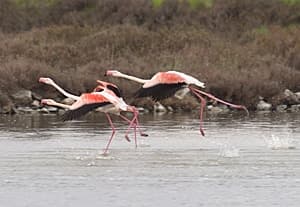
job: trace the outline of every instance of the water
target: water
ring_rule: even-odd
[[[247,118],[237,115],[207,116],[205,124],[206,138],[201,137],[199,133],[197,114],[142,115],[140,120],[149,137],[139,139],[139,146],[136,150],[133,142],[127,142],[124,137],[126,126],[114,117],[118,131],[111,147],[109,156],[103,157],[101,153],[110,135],[110,130],[103,116],[92,114],[81,121],[61,123],[56,115],[46,115],[0,116],[0,207],[25,207],[44,206],[49,207],[112,206],[136,207],[151,206],[262,206],[300,206],[300,127],[300,114],[256,114]]]

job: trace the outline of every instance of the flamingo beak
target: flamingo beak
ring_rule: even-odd
[[[105,76],[109,76],[113,75],[113,70],[108,70],[105,72]]]
[[[38,81],[42,83],[45,82],[45,78],[44,77],[40,77]]]
[[[107,70],[104,75],[105,76],[107,76],[111,75],[111,71],[109,70]]]
[[[42,105],[47,105],[47,101],[48,102],[46,99],[42,99],[41,102]]]

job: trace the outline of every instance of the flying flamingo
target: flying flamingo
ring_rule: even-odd
[[[138,118],[138,112],[135,107],[127,105],[122,98],[118,97],[120,94],[119,89],[115,85],[102,81],[97,81],[99,84],[92,93],[85,93],[80,96],[76,96],[69,93],[64,90],[55,83],[52,79],[48,78],[40,78],[39,81],[40,82],[54,86],[58,90],[66,96],[76,100],[72,105],[68,105],[57,102],[51,99],[43,99],[41,102],[45,104],[59,107],[69,109],[63,116],[64,121],[78,118],[83,115],[94,109],[105,113],[113,132],[105,149],[104,154],[107,154],[108,149],[113,138],[115,133],[115,128],[110,117],[109,113],[115,114],[119,116],[129,123],[129,126],[126,132],[125,138],[130,141],[128,137],[129,129],[134,127],[135,137],[135,144],[137,147],[136,134],[136,127],[138,127],[141,136],[148,136],[140,131],[139,127]],[[133,113],[134,115],[132,120],[127,119],[127,118],[119,113],[122,111],[128,111]],[[110,90],[111,87],[114,87],[114,89]]]
[[[124,102],[123,98],[122,97],[120,89],[115,85],[114,84],[103,81],[97,80],[98,85],[99,84],[93,91],[94,92],[100,92],[104,90],[105,88],[109,90],[115,94],[120,100],[120,102]],[[78,100],[80,97],[69,93],[67,92],[62,88],[58,85],[50,78],[41,77],[40,79],[39,77],[39,82],[52,86],[55,88],[65,96],[74,100]],[[95,110],[105,111],[109,113],[113,113],[113,115],[116,111],[116,109],[114,105],[112,104],[105,105],[107,106]],[[140,128],[139,127],[138,119],[136,119],[137,125],[139,131],[141,136],[149,136],[146,134],[141,132]],[[119,117],[121,117],[121,118],[129,123],[130,123],[130,120],[129,120],[124,116],[122,114],[118,113]],[[128,141],[129,139],[128,137],[126,133],[125,137]]]
[[[182,99],[190,90],[193,94],[200,99],[201,106],[199,111],[200,117],[200,132],[204,137],[203,122],[203,111],[206,105],[206,100],[201,96],[203,95],[211,99],[229,106],[233,108],[244,109],[248,115],[248,111],[246,107],[242,105],[236,105],[222,100],[208,93],[202,91],[195,87],[205,88],[205,84],[197,79],[191,76],[184,73],[175,71],[159,72],[154,75],[151,79],[143,79],[125,74],[122,73],[116,70],[107,70],[105,75],[110,76],[123,78],[127,79],[143,84],[141,88],[136,92],[136,97],[151,97],[155,101],[159,101],[169,97],[174,96],[177,98]]]

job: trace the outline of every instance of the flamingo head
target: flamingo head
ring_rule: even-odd
[[[102,85],[99,85],[95,88],[94,88],[93,92],[100,92],[104,91],[106,87]]]
[[[121,75],[121,73],[119,71],[115,70],[107,70],[105,74],[105,76],[116,76],[116,77]]]
[[[46,105],[54,105],[57,103],[52,99],[42,99],[41,102],[41,104]]]
[[[49,85],[53,85],[54,83],[54,81],[50,78],[41,77],[40,79],[39,77],[39,82],[44,83]]]
[[[119,97],[123,96],[122,95],[118,87],[115,85],[111,83],[103,81],[97,80],[97,83],[100,85],[96,86],[98,87],[94,89],[94,92],[100,92],[105,89],[109,89],[106,91],[109,91],[113,93],[115,95]],[[98,89],[98,91],[95,91],[95,89]]]

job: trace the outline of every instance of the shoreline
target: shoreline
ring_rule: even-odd
[[[61,113],[66,110],[55,107],[49,106],[41,104],[42,96],[38,94],[28,90],[22,90],[12,95],[12,102],[10,102],[6,105],[0,107],[0,114],[14,114],[37,113]],[[199,108],[200,104],[193,96],[189,94],[183,100],[179,100],[174,97],[165,100],[160,102],[154,102],[149,98],[143,98],[132,101],[127,101],[131,105],[136,106],[138,110],[142,113],[167,113],[190,112],[194,111],[198,113]],[[249,112],[268,112],[289,113],[300,112],[300,92],[293,93],[291,90],[286,89],[277,105],[273,105],[265,101],[263,97],[259,97],[259,99],[254,109],[249,107]],[[211,102],[208,99],[208,103],[204,111],[207,113],[216,114],[223,114],[230,113],[234,111],[241,111],[243,114],[242,110],[231,109],[231,108],[225,105],[217,103]],[[68,98],[63,98],[56,97],[52,99],[54,99],[65,104],[71,105],[74,102]]]

